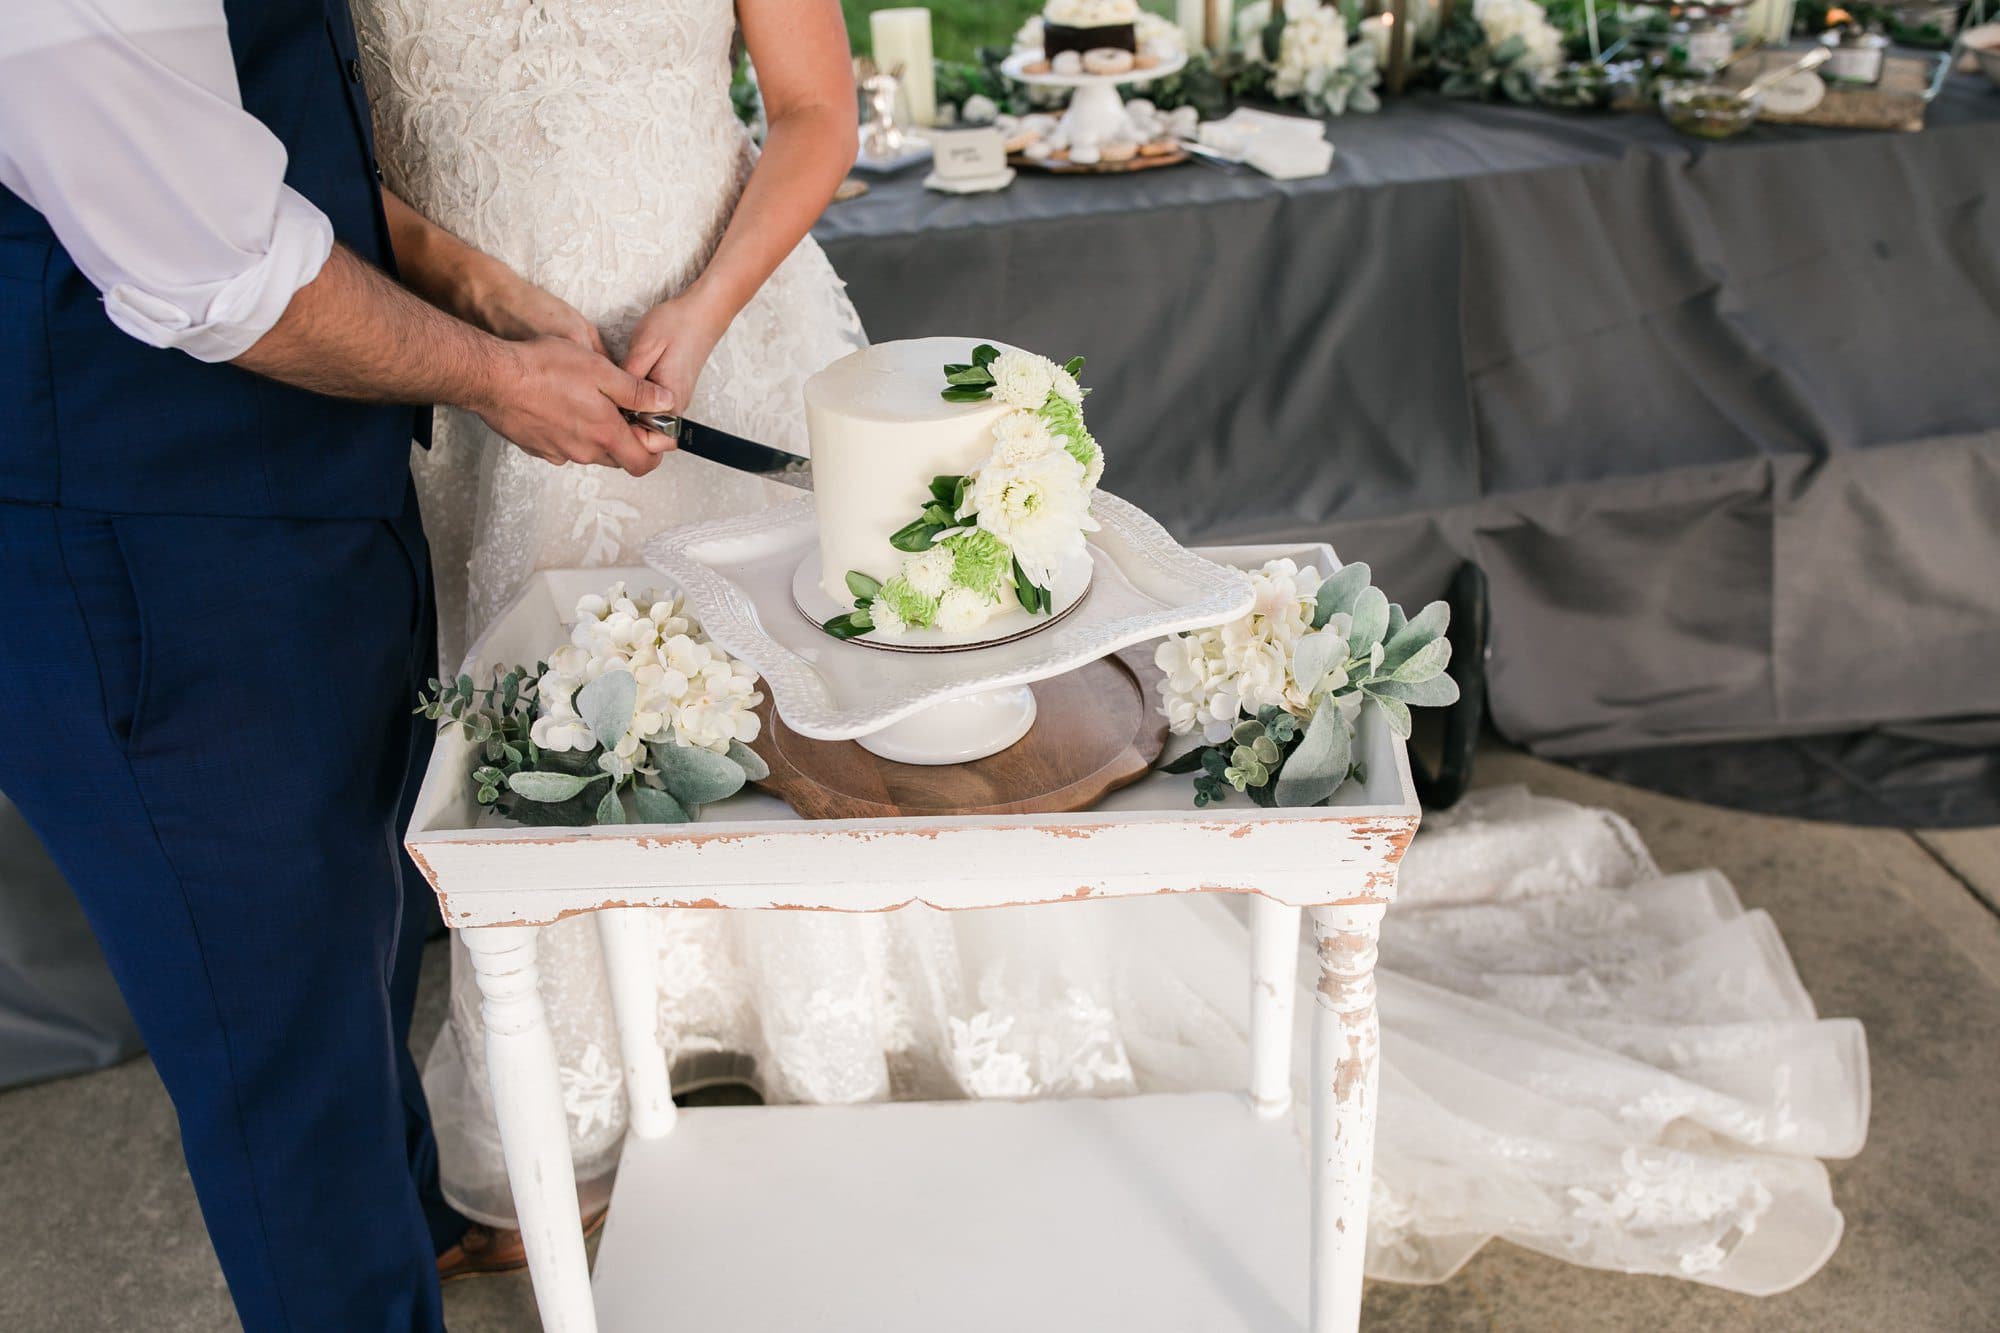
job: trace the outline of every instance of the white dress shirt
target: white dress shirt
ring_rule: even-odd
[[[332,228],[324,214],[282,182],[288,154],[269,129],[243,109],[221,0],[7,0],[0,24],[0,183],[43,214],[80,271],[103,293],[107,315],[120,329],[153,346],[178,348],[203,361],[227,361],[243,353],[276,323],[296,291],[316,277],[332,248]]]

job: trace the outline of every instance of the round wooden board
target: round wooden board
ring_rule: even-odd
[[[879,758],[851,741],[822,741],[802,737],[785,726],[765,700],[758,710],[764,721],[764,737],[755,747],[773,771],[759,786],[781,797],[805,818],[819,819],[1067,812],[1087,808],[1107,793],[1142,777],[1162,753],[1168,728],[1156,705],[1152,645],[1142,645],[1033,685],[1038,718],[1026,737],[1005,751],[967,764],[939,766],[906,765]]]
[[[1007,161],[1016,168],[1061,175],[1122,174],[1176,165],[1191,160],[1191,155],[1183,149],[1173,153],[1148,156],[1136,156],[1121,162],[1102,162],[1087,165],[1031,159],[1022,154],[1009,154]]]

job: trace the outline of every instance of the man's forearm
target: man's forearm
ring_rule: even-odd
[[[296,293],[277,324],[234,362],[238,366],[320,394],[382,402],[443,403],[476,409],[493,401],[497,387],[516,370],[514,353],[506,343],[435,308],[341,246],[336,246],[318,276]]]

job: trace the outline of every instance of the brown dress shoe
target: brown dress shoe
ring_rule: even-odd
[[[465,1278],[516,1271],[526,1268],[527,1262],[524,1243],[519,1230],[503,1230],[472,1222],[458,1244],[438,1256],[436,1261],[440,1281],[446,1283]],[[583,1219],[583,1234],[587,1240],[602,1229],[609,1208],[600,1208]]]

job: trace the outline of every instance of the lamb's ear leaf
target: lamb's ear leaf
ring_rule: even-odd
[[[600,746],[607,751],[614,750],[625,737],[633,719],[636,705],[636,680],[629,671],[610,671],[589,682],[578,691],[575,701],[577,712],[590,727]]]
[[[1352,609],[1352,625],[1348,638],[1349,652],[1354,655],[1369,654],[1381,642],[1388,625],[1388,604],[1385,594],[1372,586],[1362,590]]]
[[[1450,675],[1441,673],[1421,682],[1405,682],[1392,679],[1375,682],[1367,686],[1367,692],[1380,698],[1398,700],[1412,706],[1436,707],[1447,706],[1457,701],[1460,695],[1459,687]]]
[[[614,785],[604,796],[597,805],[595,813],[595,822],[600,825],[611,824],[623,824],[628,822],[619,791]]]
[[[1383,695],[1370,690],[1368,696],[1371,702],[1382,710],[1392,729],[1398,737],[1408,741],[1412,728],[1412,719],[1408,704],[1400,700]]]
[[[605,776],[601,773],[591,776],[529,770],[510,774],[507,779],[508,789],[529,800],[548,803],[565,801],[581,793],[587,786]]]
[[[1439,675],[1449,664],[1451,656],[1451,640],[1439,637],[1424,645],[1388,673],[1392,680],[1410,684],[1425,682]]]
[[[1412,619],[1399,627],[1392,613],[1389,632],[1384,642],[1385,649],[1383,670],[1393,672],[1423,648],[1443,635],[1449,627],[1450,609],[1446,602],[1440,600],[1429,603]]]
[[[1335,666],[1344,664],[1344,659],[1336,656],[1347,651],[1347,643],[1336,634],[1321,630],[1302,637],[1295,645],[1292,674],[1309,698]]]
[[[1372,573],[1367,563],[1355,562],[1343,566],[1320,585],[1317,595],[1314,622],[1315,627],[1323,627],[1334,614],[1351,612],[1358,597],[1371,583]]]
[[[661,744],[651,747],[651,753],[662,784],[680,803],[691,808],[724,799],[741,789],[746,779],[745,769],[726,756],[703,748],[670,744]]]
[[[742,742],[731,740],[726,756],[736,762],[743,770],[748,781],[762,781],[770,776],[771,771],[767,763],[757,753]]]
[[[640,822],[648,824],[666,824],[690,822],[692,817],[689,811],[669,793],[640,783],[633,788],[634,802]]]
[[[1312,806],[1332,795],[1346,779],[1350,763],[1351,741],[1339,710],[1330,698],[1320,702],[1303,737],[1285,761],[1277,777],[1274,794],[1278,803],[1285,806]]]

